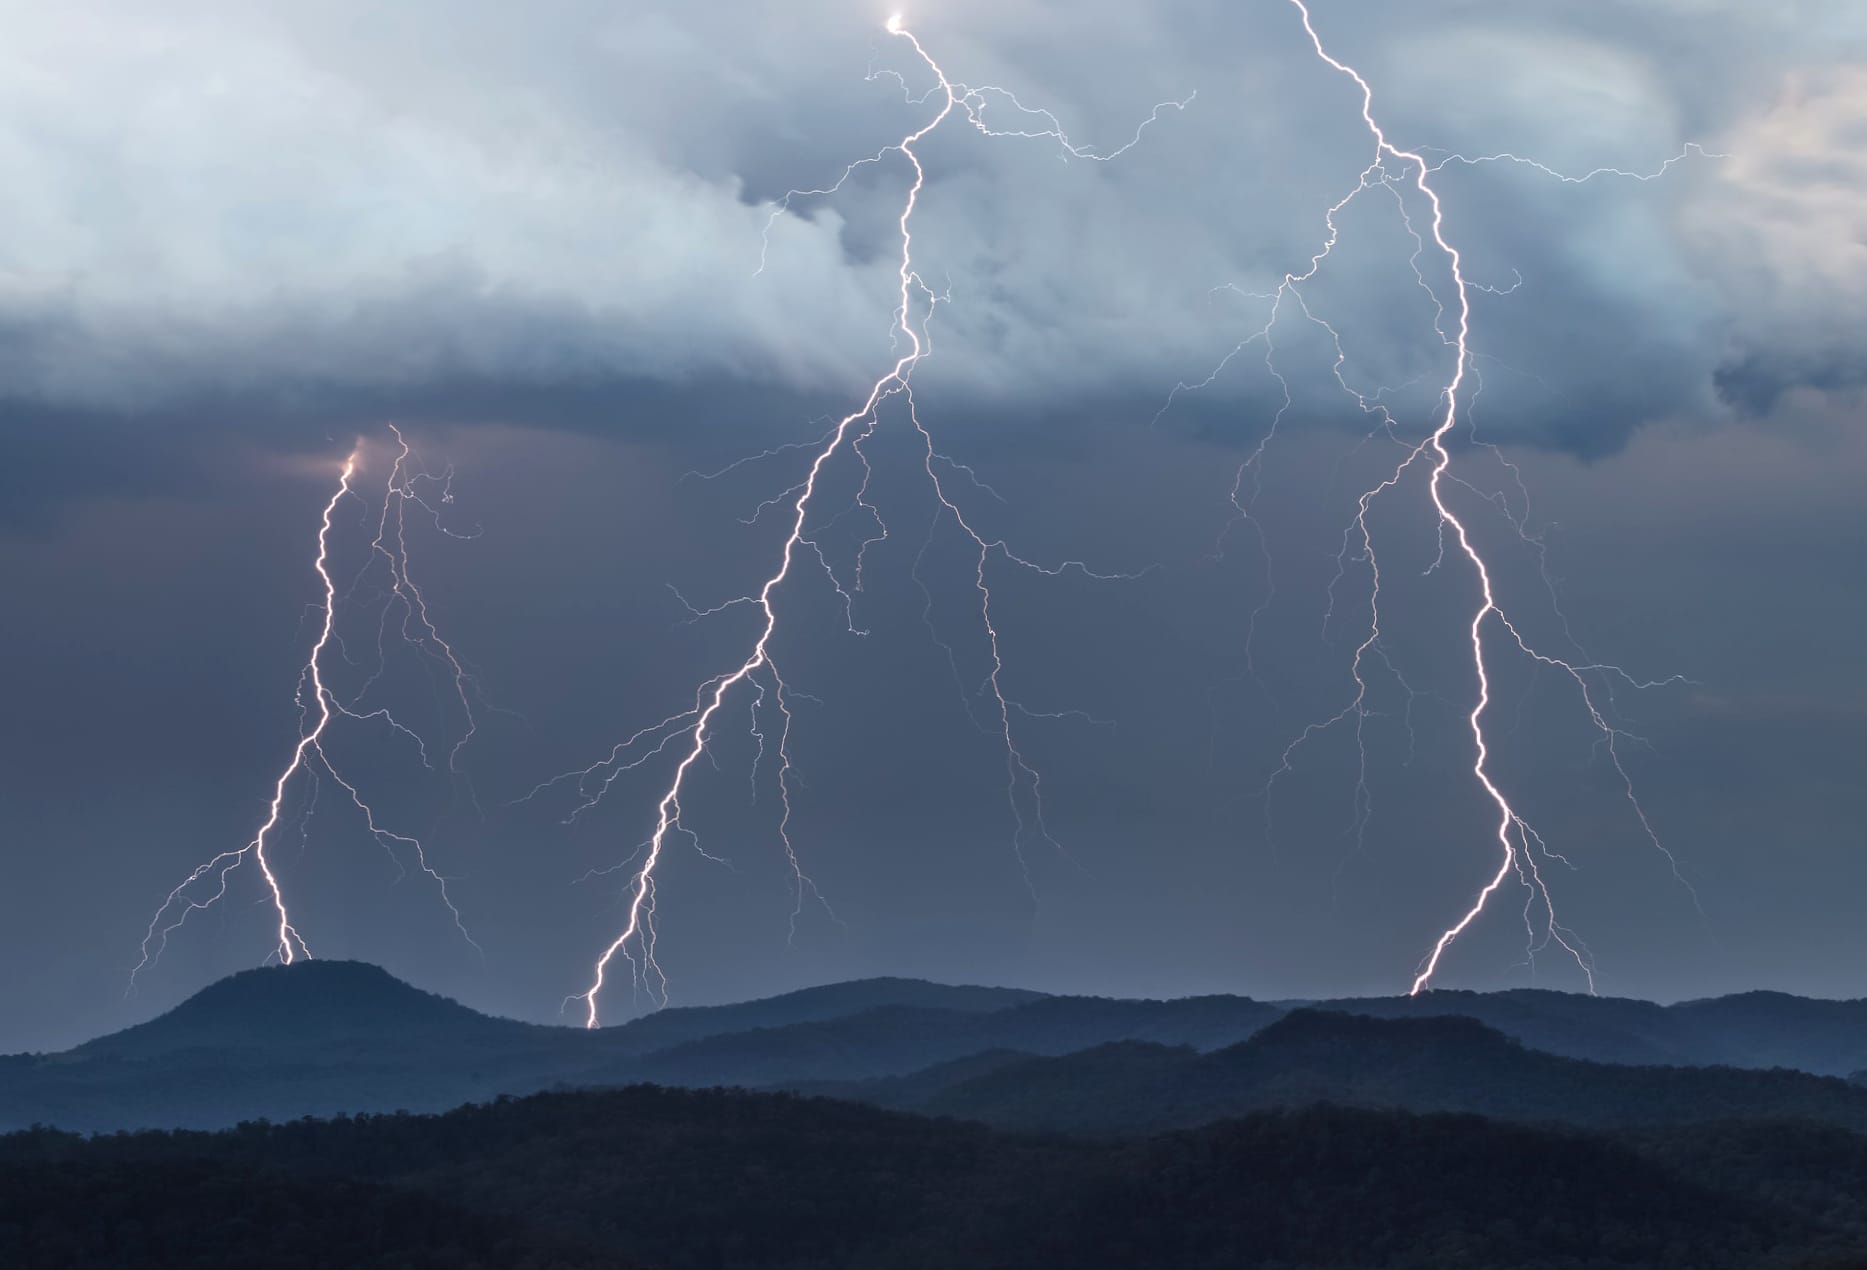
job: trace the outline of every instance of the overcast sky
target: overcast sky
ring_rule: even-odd
[[[858,169],[834,197],[800,197],[931,118],[933,77],[869,4],[182,4],[9,6],[0,66],[0,427],[1,583],[1,924],[0,1049],[56,1047],[145,1016],[270,948],[258,879],[246,872],[123,994],[150,913],[196,863],[250,839],[295,738],[294,686],[316,625],[313,539],[345,454],[364,436],[358,494],[334,521],[333,556],[351,573],[365,564],[397,422],[433,468],[458,472],[441,523],[411,525],[412,566],[491,704],[455,778],[424,771],[392,737],[346,722],[330,748],[396,828],[422,833],[483,955],[339,808],[290,802],[279,868],[314,952],[365,958],[485,1009],[551,1019],[619,925],[627,858],[649,829],[672,762],[649,761],[571,826],[562,794],[504,804],[684,706],[757,637],[745,608],[688,618],[756,587],[776,567],[784,517],[760,506],[801,479],[803,447],[696,480],[767,448],[814,442],[894,360],[895,223],[911,172],[898,154]],[[793,842],[836,913],[792,913],[770,761],[754,772],[749,693],[737,696],[683,806],[714,863],[676,841],[660,881],[660,955],[675,1000],[698,1004],[879,972],[1127,995],[1224,990],[1274,997],[1396,991],[1494,868],[1487,805],[1471,774],[1470,569],[1444,564],[1418,482],[1379,502],[1386,667],[1370,676],[1366,826],[1357,842],[1353,721],[1311,739],[1264,796],[1288,742],[1352,702],[1351,653],[1368,631],[1368,566],[1340,552],[1358,494],[1393,465],[1351,392],[1381,396],[1404,439],[1429,430],[1452,363],[1433,306],[1452,294],[1417,193],[1376,184],[1338,214],[1339,242],[1301,297],[1341,342],[1286,305],[1266,347],[1267,293],[1323,247],[1324,217],[1374,157],[1354,85],[1316,59],[1289,0],[1137,6],[944,0],[904,19],[951,77],[1049,111],[1084,157],[1045,137],[987,136],[959,115],[925,141],[914,264],[940,297],[915,385],[919,416],[978,478],[950,484],[974,523],[1031,559],[1144,576],[1111,583],[987,564],[1008,689],[1057,844],[1014,845],[1003,749],[963,704],[989,667],[970,555],[934,504],[904,413],[889,404],[868,450],[884,522],[850,614],[814,558],[781,593],[776,652],[795,688]],[[1624,765],[1699,904],[1647,839],[1569,681],[1496,652],[1496,774],[1571,868],[1547,863],[1563,921],[1588,942],[1603,992],[1672,998],[1762,986],[1860,996],[1867,692],[1862,673],[1867,267],[1867,13],[1847,1],[1313,2],[1320,37],[1366,75],[1390,139],[1434,159],[1518,154],[1544,164],[1446,162],[1431,176],[1473,289],[1470,429],[1455,437],[1454,495],[1495,566],[1501,602],[1538,646],[1679,683],[1612,694]],[[1584,986],[1572,962],[1524,963],[1523,895],[1509,890],[1444,962],[1446,986]],[[399,650],[371,692],[445,748],[463,724],[431,666]],[[845,583],[873,519],[848,514],[860,474],[843,454],[812,525]],[[381,604],[366,586],[338,614],[346,655],[368,664]],[[1228,494],[1289,393],[1246,525]],[[997,97],[988,129],[1045,132]],[[336,663],[348,692],[370,669]]]

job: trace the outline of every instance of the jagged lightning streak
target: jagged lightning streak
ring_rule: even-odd
[[[1358,687],[1353,701],[1332,719],[1306,728],[1285,752],[1279,771],[1288,770],[1291,752],[1307,738],[1353,714],[1359,726],[1366,713],[1365,658],[1380,647],[1380,572],[1368,519],[1371,503],[1401,482],[1417,464],[1425,465],[1427,490],[1438,519],[1442,559],[1448,530],[1476,576],[1480,601],[1467,627],[1478,694],[1466,718],[1474,751],[1472,773],[1497,814],[1495,834],[1500,862],[1466,911],[1438,937],[1413,978],[1409,992],[1417,994],[1429,986],[1447,949],[1476,921],[1513,870],[1531,893],[1525,912],[1539,897],[1546,916],[1544,943],[1555,942],[1575,960],[1594,989],[1593,959],[1559,920],[1535,853],[1558,859],[1513,804],[1490,770],[1491,746],[1483,719],[1493,694],[1486,650],[1486,627],[1501,627],[1513,645],[1538,665],[1560,669],[1577,685],[1589,718],[1601,733],[1645,834],[1679,873],[1676,860],[1660,841],[1638,800],[1615,744],[1625,734],[1610,723],[1597,704],[1586,674],[1598,671],[1629,679],[1618,666],[1570,661],[1537,651],[1498,605],[1491,568],[1466,525],[1449,503],[1445,489],[1452,458],[1446,439],[1461,422],[1462,393],[1471,369],[1471,290],[1478,286],[1467,279],[1461,254],[1446,236],[1442,201],[1429,177],[1448,163],[1518,162],[1570,182],[1607,174],[1648,178],[1605,167],[1579,177],[1564,177],[1541,164],[1506,153],[1469,158],[1455,155],[1434,164],[1423,153],[1394,145],[1374,116],[1372,87],[1359,72],[1327,51],[1304,0],[1291,0],[1318,59],[1354,82],[1361,95],[1361,116],[1376,146],[1375,156],[1349,195],[1328,210],[1328,238],[1304,275],[1288,275],[1276,294],[1276,304],[1290,293],[1303,300],[1294,285],[1314,275],[1336,242],[1335,215],[1376,177],[1400,198],[1385,167],[1389,159],[1412,173],[1412,184],[1430,209],[1430,238],[1445,260],[1455,292],[1455,328],[1449,336],[1442,325],[1446,306],[1433,294],[1439,313],[1434,325],[1454,353],[1451,376],[1438,393],[1444,410],[1427,436],[1412,446],[1387,477],[1360,495],[1350,533],[1357,533],[1372,575],[1369,634],[1355,649],[1351,671]],[[1377,415],[1379,425],[1391,439],[1393,420],[1384,407],[1356,392],[1363,409]],[[1366,749],[1356,803],[1358,831],[1366,817]],[[1341,346],[1338,339],[1335,372],[1343,387]],[[1411,261],[1423,287],[1432,293],[1418,267],[1418,251]],[[1304,316],[1334,332],[1304,307]],[[1422,251],[1425,244],[1406,220]],[[1269,324],[1260,334],[1269,342]]]
[[[416,489],[416,481],[427,480],[440,485],[440,502],[452,502],[452,466],[438,477],[413,467],[413,449],[398,426],[389,424],[399,449],[393,460],[375,539],[371,542],[371,559],[383,559],[390,578],[391,602],[384,605],[378,628],[378,666],[354,697],[359,701],[381,677],[386,665],[382,642],[391,614],[399,604],[402,614],[399,632],[403,642],[432,657],[449,674],[465,725],[449,752],[448,771],[460,776],[459,756],[478,733],[479,724],[474,707],[475,700],[483,700],[479,684],[450,643],[442,635],[430,615],[426,598],[410,573],[406,524],[407,508],[412,503],[426,514],[440,533],[458,539],[477,537],[447,528],[439,510]],[[477,799],[468,783],[469,796]]]
[[[199,866],[169,892],[148,925],[130,981],[132,989],[138,974],[160,956],[170,935],[193,913],[210,907],[226,896],[232,873],[249,860],[257,867],[276,920],[275,944],[267,959],[286,964],[312,956],[310,947],[293,923],[283,888],[268,851],[271,836],[280,824],[294,779],[302,777],[315,795],[321,775],[341,787],[363,818],[368,832],[401,868],[404,851],[434,883],[461,936],[478,950],[448,892],[447,880],[429,864],[424,844],[414,837],[384,828],[359,788],[333,763],[326,749],[327,732],[337,718],[380,721],[414,743],[427,766],[427,749],[420,736],[384,708],[361,713],[355,708],[361,694],[346,704],[326,680],[326,653],[342,644],[336,628],[340,600],[331,562],[333,519],[340,505],[357,495],[353,483],[362,459],[361,443],[343,462],[336,491],[322,509],[313,566],[323,587],[319,631],[300,674],[296,697],[300,714],[300,737],[275,782],[266,815],[251,841],[240,848],[221,852]],[[391,469],[379,531],[371,552],[388,557],[394,596],[408,606],[411,621],[417,613],[425,636],[435,642],[463,678],[467,674],[428,618],[425,602],[408,577],[406,539],[402,531],[400,504],[412,500],[432,510],[412,489],[408,442],[395,430],[401,450]],[[394,545],[389,545],[390,505],[397,505]],[[195,893],[204,881],[213,888],[205,894]]]
[[[1007,695],[1002,682],[1003,658],[985,570],[994,552],[1015,566],[1053,576],[1072,570],[1099,579],[1132,576],[1094,572],[1077,560],[1046,567],[1015,553],[1002,539],[980,532],[951,497],[941,475],[942,464],[971,477],[971,470],[941,454],[914,406],[909,377],[930,350],[925,324],[944,297],[929,288],[913,264],[911,223],[927,178],[915,146],[958,112],[985,136],[1054,139],[1066,157],[1106,162],[1131,148],[1165,109],[1183,109],[1193,99],[1158,104],[1125,145],[1106,153],[1070,142],[1051,113],[1026,106],[1005,89],[962,85],[950,79],[897,14],[885,24],[890,34],[906,40],[937,82],[928,94],[910,102],[939,102],[933,117],[904,137],[846,168],[838,182],[824,189],[792,192],[776,203],[766,232],[797,196],[835,194],[856,170],[898,154],[908,162],[912,174],[897,223],[900,252],[891,332],[900,351],[891,367],[871,385],[859,407],[836,422],[817,444],[803,481],[757,507],[751,519],[788,502],[790,516],[777,567],[756,592],[702,610],[675,594],[696,620],[731,607],[752,606],[759,610],[759,634],[740,665],[702,684],[694,706],[635,734],[595,765],[567,775],[577,781],[588,808],[626,770],[633,770],[683,736],[684,749],[656,806],[654,827],[634,867],[624,927],[596,958],[589,988],[565,1001],[583,1001],[587,1027],[599,1026],[599,999],[616,956],[629,960],[634,983],[647,982],[652,996],[665,1003],[667,980],[655,958],[656,870],[672,832],[687,831],[680,818],[688,776],[708,749],[710,731],[733,689],[747,683],[754,691],[754,728],[763,754],[765,739],[756,722],[758,706],[770,696],[782,718],[776,745],[783,812],[778,834],[794,877],[798,905],[817,888],[803,870],[790,835],[790,697],[799,695],[789,688],[773,659],[771,645],[779,623],[774,599],[804,552],[815,556],[839,594],[852,632],[859,634],[851,609],[867,549],[887,537],[887,528],[868,496],[871,471],[863,445],[876,430],[881,403],[899,393],[905,400],[911,425],[922,442],[924,469],[940,507],[932,531],[942,517],[951,519],[977,550],[974,580],[988,642],[989,668],[983,687],[995,705],[994,732],[1001,736],[1006,754],[1007,794],[1015,824],[1014,849],[1029,881],[1022,848],[1028,831],[1054,843],[1044,823],[1041,778],[1019,748],[1011,718],[1023,709]],[[854,504],[877,526],[857,549],[855,579],[845,587],[809,529],[810,512],[826,467],[847,448],[864,471]],[[1042,126],[995,128],[986,122],[986,110],[997,102]],[[1032,819],[1028,824],[1019,791],[1027,790]],[[652,741],[650,751],[629,758],[634,745]],[[594,792],[586,782],[605,771]],[[759,270],[766,264],[762,243]]]

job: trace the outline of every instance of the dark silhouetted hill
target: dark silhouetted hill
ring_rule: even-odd
[[[1046,1269],[1428,1270],[1464,1266],[1501,1270],[1777,1270],[1847,1262],[1867,1247],[1859,1228],[1749,1189],[1720,1189],[1622,1143],[1575,1133],[1489,1123],[1481,1118],[1325,1108],[1263,1114],[1162,1137],[1122,1142],[1022,1136],[845,1103],[781,1095],[639,1088],[514,1099],[431,1117],[399,1116],[247,1126],[217,1134],[153,1133],[84,1140],[48,1131],[0,1138],[0,1194],[0,1263],[25,1270],[74,1264],[73,1247],[95,1250],[115,1270],[240,1265],[589,1266],[589,1252],[663,1270]],[[1831,1161],[1830,1191],[1867,1188],[1860,1161],[1840,1150]],[[436,1241],[396,1262],[384,1254],[426,1232]],[[179,1247],[170,1232],[190,1221],[200,1237]]]
[[[1677,1004],[1666,1009],[1696,1061],[1751,1067],[1789,1066],[1822,1074],[1845,1075],[1867,1064],[1867,1000],[1825,1000],[1804,998],[1778,992],[1754,991]]]
[[[991,1048],[1054,1056],[1117,1040],[1142,1040],[1212,1051],[1246,1039],[1294,1007],[1233,996],[1208,996],[1161,1001],[1049,996],[991,1009],[958,1009],[947,999],[896,992],[870,1009],[855,1008],[729,1027],[716,1011],[740,1011],[749,1007],[716,1007],[695,1011],[696,1022],[656,1032],[667,1012],[614,1030],[668,1043],[650,1049],[631,1042],[627,1057],[653,1056],[642,1066],[616,1067],[614,1079],[758,1085],[863,1079],[902,1074]],[[1647,1002],[1536,990],[1497,993],[1436,992],[1414,997],[1357,999],[1320,1003],[1314,1008],[1395,1019],[1461,1016],[1478,1020],[1535,1050],[1598,1062],[1651,1065],[1785,1066],[1838,1077],[1867,1066],[1867,1001],[1823,1001],[1759,992],[1668,1007]]]
[[[1842,1076],[1867,1065],[1867,1000],[1819,1000],[1772,992],[1749,992],[1667,1006],[1636,1000],[1588,996],[1536,989],[1518,989],[1492,993],[1438,990],[1412,997],[1350,999],[1312,1003],[1319,1008],[1386,1018],[1414,1018],[1454,1014],[1474,1018],[1534,1048],[1561,1055],[1615,1063],[1792,1067],[1818,1074]]]
[[[268,967],[238,972],[204,989],[158,1018],[76,1047],[68,1057],[145,1059],[192,1049],[275,1049],[296,1053],[319,1045],[439,1042],[476,1047],[559,1039],[572,1030],[487,1016],[442,996],[418,990],[373,964],[351,961],[302,961],[287,967]],[[1018,989],[954,986],[901,978],[877,978],[815,987],[760,1000],[718,1006],[670,1008],[601,1032],[590,1043],[591,1052],[612,1055],[646,1053],[717,1034],[830,1020],[878,1008],[911,1007],[961,1012],[986,1012],[1041,1000],[1042,994]]]
[[[155,1058],[191,1051],[265,1050],[294,1056],[354,1045],[376,1047],[433,1044],[474,1048],[531,1041],[556,1030],[481,1014],[446,998],[416,989],[372,964],[350,961],[306,961],[287,967],[269,967],[236,973],[205,988],[158,1018],[79,1046],[64,1056],[75,1061]]]
[[[1119,1041],[1218,1052],[1257,1036],[1290,1008],[1227,995],[1156,1001],[1044,996],[1015,989],[946,986],[916,980],[878,979],[828,985],[755,1002],[665,1010],[623,1025],[591,1031],[490,1018],[359,963],[302,962],[231,976],[159,1018],[61,1054],[0,1057],[0,1130],[44,1122],[88,1131],[137,1127],[219,1127],[245,1119],[395,1110],[432,1112],[505,1094],[650,1081],[667,1085],[777,1087],[850,1092],[855,1085],[899,1080],[897,1089],[863,1088],[862,1096],[903,1105],[925,1104],[954,1083],[926,1073],[959,1062],[972,1077],[1012,1080],[1010,1054],[1056,1059]],[[1348,1002],[1353,1010],[1401,1023],[1449,1013],[1472,1017],[1547,1055],[1623,1063],[1752,1065],[1783,1060],[1839,1075],[1867,1065],[1867,1006],[1757,993],[1672,1007],[1538,991],[1444,994]],[[1376,1105],[1490,1109],[1503,1116],[1542,1115],[1529,1102],[1539,1084],[1520,1091],[1521,1108],[1442,1098],[1424,1077],[1386,1092],[1377,1069],[1355,1074],[1326,1067],[1299,1077],[1293,1058],[1281,1080],[1287,1106],[1302,1093]],[[1752,1095],[1783,1102],[1790,1086],[1759,1072],[1757,1081],[1716,1077],[1735,1116]],[[1463,1060],[1470,1071],[1521,1060],[1470,1041]],[[1833,1096],[1823,1093],[1809,1115],[1832,1118]],[[1287,1029],[1265,1034],[1287,1045]],[[1552,1067],[1536,1079],[1557,1081]]]
[[[1722,1052],[1716,1056],[1701,1053],[1697,1038],[1681,1032],[1667,1007],[1652,1002],[1533,989],[1515,989],[1492,993],[1440,989],[1414,996],[1363,998],[1305,1003],[1319,1009],[1393,1019],[1459,1016],[1475,1019],[1533,1048],[1569,1057],[1624,1064],[1686,1064],[1724,1061]],[[1867,1014],[1862,1015],[1862,1026],[1867,1029]]]
[[[963,1020],[968,1011],[1010,1008],[1037,996],[1022,990],[950,986],[897,978],[833,984],[748,1003],[667,1010],[621,1026],[592,1031],[488,1017],[448,999],[415,989],[372,964],[303,960],[292,965],[241,972],[208,987],[158,1018],[59,1054],[0,1056],[0,1131],[44,1122],[92,1132],[141,1127],[222,1127],[244,1119],[399,1110],[434,1112],[504,1094],[525,1094],[563,1085],[610,1084],[629,1079],[633,1064],[665,1047],[764,1024],[805,1026],[899,1002]]]
[[[1135,1043],[1102,1046],[1068,1056],[1003,1062],[929,1092],[931,1081],[843,1087],[846,1094],[1017,1129],[1116,1134],[1190,1126],[1266,1109],[1326,1102],[1357,1106],[1472,1113],[1510,1120],[1603,1128],[1684,1124],[1729,1119],[1807,1120],[1867,1132],[1867,1090],[1842,1080],[1786,1070],[1610,1065],[1532,1051],[1495,1030],[1468,1018],[1382,1019],[1314,1010],[1295,1011],[1241,1044],[1211,1053]]]
[[[1141,1040],[1212,1048],[1245,1039],[1281,1015],[1275,1007],[1237,997],[1204,997],[1162,1001],[1135,1001],[1061,996],[982,1014],[893,1006],[826,1021],[718,1035],[664,1050],[617,1069],[618,1079],[687,1085],[793,1086],[802,1082],[858,1080],[900,1075],[993,1049],[1039,1055],[1059,1055],[1113,1040]]]
[[[586,1248],[529,1229],[519,1219],[489,1217],[420,1191],[337,1178],[281,1176],[274,1170],[188,1159],[165,1162],[158,1172],[136,1163],[74,1161],[0,1167],[0,1264],[15,1270],[75,1270],[96,1267],[112,1270],[330,1270],[547,1270],[626,1270],[616,1253]]]
[[[1867,1136],[1819,1124],[1759,1121],[1721,1121],[1702,1124],[1639,1131],[1619,1135],[1630,1145],[1669,1168],[1725,1192],[1765,1195],[1771,1203],[1819,1221],[1867,1233]]]
[[[616,1033],[617,1048],[639,1055],[721,1034],[825,1022],[879,1009],[906,1008],[966,1014],[989,1014],[1043,999],[1042,993],[1012,988],[944,985],[923,980],[883,977],[825,985],[749,1002],[703,1007],[670,1007],[606,1031]]]

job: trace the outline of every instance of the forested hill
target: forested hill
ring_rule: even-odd
[[[1743,1171],[1747,1139],[1653,1135],[1624,1141],[1452,1116],[1321,1108],[1256,1115],[1167,1136],[1124,1141],[1033,1138],[846,1103],[781,1095],[639,1087],[512,1099],[432,1117],[395,1116],[248,1126],[215,1134],[151,1133],[86,1140],[45,1130],[0,1138],[0,1263],[21,1270],[84,1265],[181,1270],[210,1267],[654,1267],[663,1270],[1009,1267],[1438,1270],[1443,1267],[1804,1270],[1858,1264],[1867,1251],[1867,1161],[1854,1134],[1796,1143],[1807,1157],[1793,1186],[1761,1185]]]
[[[999,1051],[901,1078],[809,1087],[893,1107],[959,1116],[1013,1129],[1115,1134],[1194,1126],[1259,1110],[1317,1103],[1475,1113],[1518,1121],[1610,1129],[1742,1119],[1801,1120],[1867,1133],[1867,1088],[1843,1080],[1784,1069],[1764,1071],[1723,1067],[1661,1067],[1594,1063],[1533,1051],[1492,1029],[1467,1018],[1381,1019],[1322,1011],[1294,1011],[1241,1044],[1209,1052],[1126,1041],[1049,1059]]]

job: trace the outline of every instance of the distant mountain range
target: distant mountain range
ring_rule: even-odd
[[[229,1270],[233,1267],[742,1270],[1069,1266],[1074,1270],[1437,1270],[1454,1265],[1539,1270],[1860,1270],[1867,1258],[1867,1085],[1835,1074],[1867,1067],[1867,1004],[1751,994],[1669,1007],[1534,991],[1296,1004],[1223,996],[1135,1002],[889,979],[838,984],[739,1005],[671,1010],[594,1032],[487,1017],[359,963],[316,962],[233,975],[157,1019],[61,1053],[0,1058],[0,1133],[0,1266]],[[139,1125],[162,1130],[81,1137]]]
[[[1110,1043],[1061,1057],[1035,1057],[998,1051],[889,1080],[811,1086],[812,1090],[906,1110],[960,1117],[1011,1129],[1121,1135],[1187,1128],[1267,1110],[1327,1103],[1350,1106],[1480,1114],[1491,1118],[1602,1129],[1642,1128],[1748,1119],[1811,1121],[1867,1133],[1867,1087],[1787,1069],[1641,1066],[1597,1063],[1534,1051],[1470,1018],[1385,1019],[1308,1009],[1291,1012],[1242,1043],[1211,1052],[1132,1041]]]
[[[504,1094],[634,1084],[799,1088],[1021,1127],[1113,1132],[1195,1125],[1217,1116],[1323,1100],[1584,1124],[1652,1125],[1748,1116],[1793,1117],[1867,1129],[1867,1088],[1831,1078],[1867,1068],[1867,1004],[1751,993],[1671,1006],[1533,990],[1275,1004],[1226,995],[1155,1001],[1071,997],[892,978],[848,982],[735,1005],[670,1009],[618,1027],[590,1031],[496,1019],[412,987],[365,963],[307,962],[232,975],[157,1019],[58,1054],[0,1057],[0,1130],[44,1123],[93,1132],[143,1126],[211,1128],[249,1119],[395,1110],[438,1111]]]

